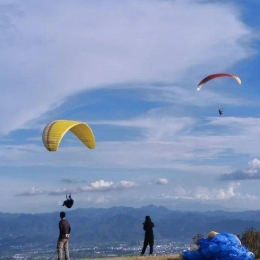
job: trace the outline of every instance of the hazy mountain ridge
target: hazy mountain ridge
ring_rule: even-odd
[[[177,241],[191,241],[192,237],[198,233],[206,234],[212,230],[220,232],[230,232],[239,234],[247,228],[253,227],[260,230],[260,211],[229,212],[225,211],[189,212],[185,211],[171,210],[164,207],[157,207],[153,205],[149,205],[141,208],[123,207],[114,207],[106,209],[102,208],[94,208],[78,209],[67,211],[67,218],[71,224],[72,229],[71,240],[72,243],[88,242],[102,242],[123,241],[135,243],[137,239],[142,240],[144,233],[142,229],[142,224],[146,215],[150,215],[155,224],[154,232],[156,239],[171,239]],[[43,242],[43,241],[56,242],[58,234],[58,230],[59,212],[52,213],[32,214],[20,214],[0,213],[0,225],[1,235],[0,239],[2,244],[10,243],[14,244],[18,243]]]

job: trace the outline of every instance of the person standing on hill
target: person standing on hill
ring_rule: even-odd
[[[149,246],[150,250],[149,255],[151,255],[153,254],[154,238],[153,230],[154,224],[151,220],[150,216],[146,216],[145,218],[145,222],[143,224],[143,230],[145,230],[145,234],[143,246],[141,254],[141,256],[143,256],[145,252],[148,245],[149,243]]]
[[[59,237],[57,243],[58,260],[60,260],[62,259],[63,249],[65,252],[65,259],[68,260],[69,260],[69,252],[68,241],[70,236],[71,228],[69,223],[67,219],[65,219],[66,213],[64,212],[60,212],[60,216],[61,220],[59,222]]]

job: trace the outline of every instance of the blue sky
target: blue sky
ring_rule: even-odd
[[[1,212],[19,212],[34,213],[60,210],[66,193],[72,192],[76,207],[95,207],[128,206],[138,207],[150,204],[161,205],[171,208],[178,204],[189,205],[212,204],[230,209],[259,209],[260,158],[258,137],[260,128],[259,74],[260,56],[260,17],[259,12],[260,4],[259,0],[237,1],[167,0],[83,1],[22,1],[3,0],[0,4],[0,78],[1,82],[0,153],[0,184],[2,201]],[[66,134],[57,152],[48,152],[42,143],[41,136],[44,126],[56,119],[68,119],[86,122],[93,130],[96,140],[96,148],[92,150],[86,148],[70,133]],[[222,78],[209,82],[198,93],[196,89],[198,82],[210,73],[227,72],[238,75],[243,82],[239,86],[233,78]],[[224,108],[224,117],[218,117],[218,108]]]

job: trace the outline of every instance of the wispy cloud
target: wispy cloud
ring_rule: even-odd
[[[79,142],[67,147],[60,148],[58,152],[52,153],[48,152],[42,145],[38,146],[34,144],[18,145],[1,145],[0,154],[0,165],[3,166],[13,165],[20,166],[32,165],[37,166],[41,165],[56,166],[67,166],[71,167],[76,166],[100,168],[132,168],[136,167],[141,168],[170,168],[188,170],[194,172],[206,171],[217,173],[230,171],[234,169],[227,165],[210,164],[207,160],[219,158],[224,158],[228,153],[234,156],[245,155],[257,157],[259,153],[259,149],[255,139],[255,134],[260,131],[259,117],[254,120],[250,118],[238,118],[234,119],[229,117],[221,118],[204,118],[203,122],[189,118],[178,118],[160,117],[156,115],[155,117],[149,116],[142,120],[133,118],[132,120],[102,121],[97,123],[104,124],[110,124],[119,127],[127,127],[139,129],[134,141],[128,141],[126,136],[126,140],[116,141],[98,142],[96,149],[92,150],[87,149]],[[200,164],[196,164],[199,160]]]
[[[54,191],[49,191],[48,194],[51,195],[58,195],[70,193],[76,194],[80,193],[89,192],[106,192],[113,191],[124,190],[132,188],[135,188],[139,186],[137,183],[129,181],[122,181],[115,183],[112,181],[108,181],[101,180],[94,182],[89,185],[84,186],[75,188],[66,188],[58,189]]]
[[[73,194],[78,193],[78,190],[71,188],[58,188],[60,189],[56,189],[52,191],[50,191],[49,190],[48,195],[60,195],[71,194],[71,193]]]
[[[1,92],[0,103],[2,104],[0,124],[0,134],[7,134],[11,131],[20,128],[30,121],[60,105],[72,95],[84,90],[91,90],[102,87],[108,87],[114,83],[139,82],[151,82],[155,81],[172,82],[183,80],[184,85],[197,83],[197,78],[213,71],[226,69],[237,62],[248,57],[253,53],[249,44],[255,32],[241,22],[239,10],[234,5],[223,3],[207,3],[188,1],[148,1],[128,0],[121,2],[112,0],[108,2],[96,2],[68,1],[47,3],[43,1],[37,1],[37,8],[30,2],[15,1],[10,4],[1,4],[0,20],[2,21],[1,32],[1,62]],[[243,43],[242,38],[248,39]]]
[[[178,85],[164,86],[157,87],[155,86],[150,87],[146,97],[149,101],[157,102],[159,101],[165,103],[169,103],[181,106],[202,107],[200,108],[219,105],[220,99],[222,105],[226,105],[237,106],[242,104],[248,106],[259,105],[259,103],[245,97],[237,96],[233,94],[233,95],[226,93],[223,96],[223,89],[219,90],[218,88],[214,89],[205,87],[202,92],[195,92],[196,82],[194,82],[193,88],[185,88],[179,83]]]
[[[65,178],[60,180],[62,181],[60,182],[69,183],[76,183],[80,182],[74,179]]]
[[[162,116],[163,112],[156,110],[152,110],[142,117],[138,118],[134,118],[126,120],[118,120],[90,122],[91,124],[96,125],[110,125],[119,127],[130,128],[134,128],[139,129],[141,138],[143,136],[148,142],[157,141],[169,141],[175,138],[177,134],[183,135],[189,132],[196,124],[196,120],[190,117],[186,117],[178,118],[180,117]],[[140,137],[136,139],[140,141]]]
[[[162,194],[158,196],[159,198],[164,199],[171,199],[176,200],[174,199],[201,200],[227,200],[235,198],[236,199],[249,199],[253,200],[258,198],[257,196],[248,194],[242,194],[235,190],[242,185],[238,182],[231,182],[227,188],[226,189],[222,188],[220,189],[214,188],[210,188],[203,186],[199,186],[192,189],[186,189],[181,186],[176,187],[174,190],[172,195]]]
[[[40,195],[46,193],[46,191],[44,190],[38,189],[40,188],[32,187],[30,190],[19,193],[14,196],[33,196]]]

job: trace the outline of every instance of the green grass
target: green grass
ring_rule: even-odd
[[[132,256],[134,257],[128,256],[123,257],[105,258],[85,258],[85,260],[93,259],[96,260],[129,260],[175,260],[180,259],[178,254],[172,254],[170,255],[151,256]],[[260,259],[254,259],[256,260],[260,260]]]

